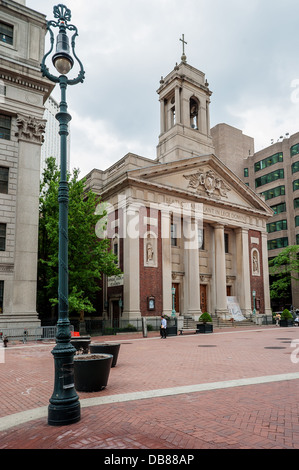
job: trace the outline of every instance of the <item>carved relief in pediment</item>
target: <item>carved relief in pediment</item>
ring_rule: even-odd
[[[212,170],[205,171],[207,172],[202,171],[198,171],[195,173],[188,175],[183,175],[185,179],[189,180],[188,188],[192,188],[198,193],[203,190],[210,196],[214,194],[219,195],[224,197],[228,197],[227,194],[230,189],[224,182],[223,179],[219,178]]]

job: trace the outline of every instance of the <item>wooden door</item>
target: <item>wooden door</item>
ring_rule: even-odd
[[[200,306],[202,313],[207,312],[207,285],[200,285]]]

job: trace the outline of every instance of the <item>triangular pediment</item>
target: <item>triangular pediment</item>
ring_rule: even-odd
[[[139,180],[144,180],[165,189],[176,191],[185,192],[187,196],[194,196],[205,201],[210,200],[215,202],[218,201],[228,205],[246,209],[254,209],[271,214],[270,209],[262,199],[242,182],[238,177],[215,156],[211,155],[182,160],[164,164],[160,164],[130,172],[130,176]]]

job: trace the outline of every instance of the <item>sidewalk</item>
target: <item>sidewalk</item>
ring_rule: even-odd
[[[60,427],[47,426],[47,409],[53,389],[54,363],[51,352],[55,343],[9,344],[5,351],[5,362],[0,365],[0,449],[132,449],[299,449],[299,418],[298,407],[299,385],[299,364],[296,360],[296,350],[299,346],[291,342],[299,339],[299,331],[296,327],[283,328],[272,326],[241,327],[215,330],[213,334],[185,334],[161,340],[156,332],[150,332],[147,338],[142,338],[142,334],[131,334],[93,338],[92,341],[108,341],[121,343],[117,366],[111,369],[108,385],[105,390],[95,393],[78,393],[81,405],[81,420],[76,424]]]

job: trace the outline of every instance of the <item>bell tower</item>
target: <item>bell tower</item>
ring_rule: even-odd
[[[159,142],[157,146],[157,160],[162,163],[169,162],[206,154],[214,153],[214,148],[210,131],[210,122],[209,109],[211,92],[204,73],[191,66],[187,62],[184,47],[186,43],[183,36],[182,40],[183,46],[183,53],[181,57],[181,63],[176,65],[173,71],[168,74],[165,78],[161,77],[160,86],[157,92],[159,96],[160,106],[160,131]]]

